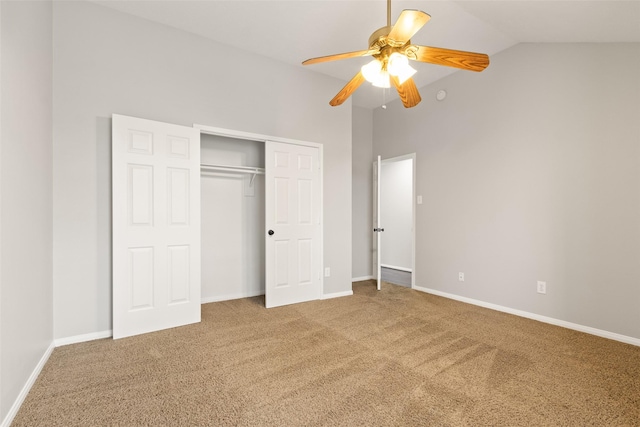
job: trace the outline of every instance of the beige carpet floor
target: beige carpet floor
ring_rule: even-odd
[[[354,283],[354,296],[313,302],[266,310],[260,297],[202,305],[202,323],[115,341],[106,339],[56,348],[15,418],[13,426],[104,426],[109,425],[208,426],[640,426],[640,348],[387,284],[377,293],[372,282]]]

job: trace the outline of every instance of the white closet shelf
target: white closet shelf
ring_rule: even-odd
[[[201,171],[208,172],[217,172],[240,173],[252,174],[250,185],[252,185],[256,175],[261,175],[265,174],[265,168],[242,166],[223,165],[211,164],[200,164]]]

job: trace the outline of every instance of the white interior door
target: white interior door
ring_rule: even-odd
[[[381,290],[381,234],[384,230],[381,226],[380,204],[381,156],[377,156],[377,160],[373,164],[373,187],[374,191],[373,198],[373,222],[374,226],[373,253],[373,257],[374,277],[376,278],[377,286],[377,290]]]
[[[319,148],[278,142],[266,141],[265,152],[265,222],[267,232],[266,241],[266,270],[265,303],[267,308],[318,299],[321,297],[322,285],[321,197],[321,169]]]
[[[113,268],[113,339],[199,322],[201,314],[200,283],[201,279],[200,228],[200,134],[197,129],[113,114],[112,123]]]

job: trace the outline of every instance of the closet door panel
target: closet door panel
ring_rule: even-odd
[[[168,168],[167,173],[168,204],[169,226],[185,226],[189,224],[189,209],[190,205],[189,196],[189,188],[190,184],[189,180],[190,170],[182,168]]]
[[[127,203],[127,209],[130,226],[153,226],[153,167],[148,165],[128,164]]]
[[[266,229],[270,230],[266,238],[266,274],[265,299],[267,307],[271,307],[319,299],[321,294],[321,214],[320,149],[316,147],[267,141],[265,153],[265,179]]]
[[[169,281],[169,304],[177,304],[190,302],[190,289],[189,284],[190,280],[190,247],[187,245],[180,245],[178,246],[170,246],[168,249],[168,272],[167,276]]]
[[[136,154],[142,154],[153,155],[153,133],[146,131],[131,129],[129,129],[127,133],[127,148],[129,153]]]
[[[154,273],[153,269],[154,261],[154,247],[142,247],[140,248],[129,248],[128,276],[130,281],[128,285],[130,292],[130,300],[129,311],[152,308],[154,304],[153,299],[153,283]]]
[[[298,191],[297,198],[298,202],[297,207],[297,214],[298,224],[303,225],[311,225],[313,218],[313,191],[312,193],[313,185],[312,180],[306,179],[299,179],[297,191]]]
[[[298,266],[298,285],[304,286],[307,285],[312,285],[313,281],[312,278],[313,256],[313,243],[312,239],[300,239],[298,242],[297,254]]]
[[[168,151],[168,156],[171,157],[185,159],[189,159],[189,154],[190,152],[189,145],[190,147],[189,138],[179,137],[180,136],[167,135]]]
[[[289,240],[277,240],[274,245],[275,249],[274,253],[275,275],[275,282],[274,284],[276,288],[282,288],[290,286],[289,273],[289,253],[290,255],[289,246]]]
[[[183,325],[200,321],[200,135],[198,129],[117,115],[113,115],[112,122],[113,277],[113,337],[119,338]]]
[[[274,197],[275,201],[274,205],[275,209],[274,215],[276,224],[281,225],[289,224],[290,210],[290,205],[289,201],[290,197],[289,190],[289,177],[277,177],[275,180],[275,192]]]

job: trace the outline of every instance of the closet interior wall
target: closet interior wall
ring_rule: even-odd
[[[264,175],[229,171],[209,171],[201,169],[202,279],[202,303],[261,295],[265,293],[265,198]],[[264,142],[252,141],[202,134],[201,139],[201,163],[211,165],[254,167],[264,168]]]

